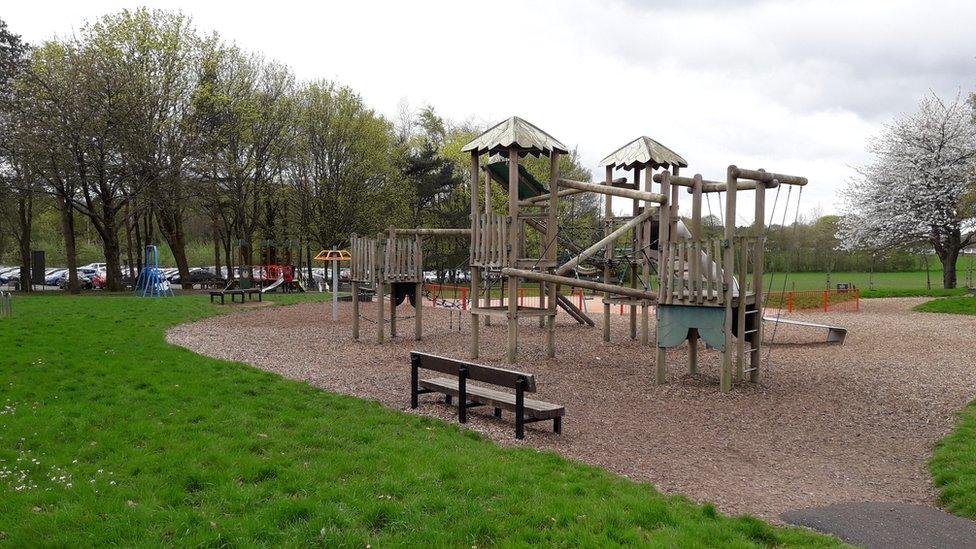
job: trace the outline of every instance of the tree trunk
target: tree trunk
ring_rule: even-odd
[[[68,291],[72,294],[79,294],[80,292],[78,281],[77,269],[78,265],[77,256],[73,210],[70,204],[62,198],[59,204],[61,212],[62,235],[64,239],[66,260],[68,271]]]
[[[116,220],[111,217],[107,217],[104,221],[105,229],[105,233],[102,237],[106,266],[106,290],[114,292],[122,292],[120,256],[121,258],[121,248],[118,229],[116,225]]]
[[[943,267],[943,288],[948,289],[955,288],[957,284],[956,267],[960,250],[954,247],[945,249],[944,253],[938,254]]]
[[[32,290],[31,277],[31,240],[32,226],[33,200],[29,190],[25,197],[22,191],[18,200],[18,229],[17,236],[20,259],[20,285],[21,291],[28,292]]]
[[[214,269],[215,273],[218,277],[222,277],[221,268],[220,245],[220,236],[218,223],[216,217],[214,217],[212,225],[213,226],[212,235],[214,246]]]
[[[185,234],[183,226],[183,221],[181,213],[167,208],[161,208],[157,215],[160,229],[173,254],[179,274],[182,284],[182,289],[192,289],[192,285],[189,281],[189,271],[186,253]]]
[[[141,217],[137,211],[133,216],[132,223],[135,234],[135,240],[139,245],[140,249],[136,251],[136,259],[137,271],[136,276],[139,276],[144,270],[144,256],[143,239],[141,227]],[[135,285],[135,278],[133,282]]]
[[[125,211],[125,219],[124,224],[126,236],[126,244],[128,269],[128,275],[134,285],[136,278],[134,270],[134,265],[132,229],[132,217],[131,217],[129,204],[126,204]]]

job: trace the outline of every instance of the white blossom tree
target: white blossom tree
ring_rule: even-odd
[[[872,162],[858,169],[858,175],[846,192],[847,209],[838,234],[845,248],[882,250],[931,246],[943,264],[943,283],[945,288],[954,288],[956,284],[955,266],[961,250],[976,241],[976,183],[976,126],[971,105],[957,97],[951,103],[934,96],[922,99],[916,112],[897,118],[870,141],[868,149],[873,156]]]

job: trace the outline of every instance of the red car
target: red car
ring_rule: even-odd
[[[91,287],[94,289],[103,289],[107,286],[106,276],[99,274],[92,277],[91,282]]]

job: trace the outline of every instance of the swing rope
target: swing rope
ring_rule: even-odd
[[[782,314],[782,306],[777,310],[776,321],[774,324],[773,332],[768,346],[764,368],[768,370],[772,348],[775,341],[779,321]],[[794,220],[793,225],[793,246],[795,251],[798,224],[799,210],[802,198],[803,188],[801,185],[798,195]],[[787,255],[787,269],[784,277],[781,295],[785,294],[788,278],[791,273],[794,252]],[[787,200],[787,206],[784,212],[784,223],[786,216],[786,212],[788,212],[789,203]],[[759,318],[759,323],[763,320]]]

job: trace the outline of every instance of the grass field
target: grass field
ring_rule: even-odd
[[[954,431],[937,445],[930,461],[930,467],[935,484],[940,490],[940,502],[946,510],[958,515],[976,519],[976,401],[959,413],[959,421]]]
[[[955,430],[938,444],[929,463],[935,484],[940,488],[940,501],[947,510],[956,514],[976,519],[976,400],[959,413],[959,422]],[[976,315],[976,296],[961,296],[930,300],[915,307],[916,311],[951,314]]]
[[[961,296],[931,300],[915,307],[915,310],[925,312],[971,315],[976,315],[976,297],[967,295]]]
[[[164,343],[165,328],[218,311],[200,296],[151,300],[128,297],[51,295],[15,298],[13,318],[0,319],[0,388],[0,542],[16,546],[170,545],[471,546],[545,544],[561,546],[631,544],[667,546],[834,546],[836,541],[799,530],[774,527],[750,517],[726,518],[709,505],[699,506],[598,469],[528,449],[502,448],[452,425],[383,408],[375,403],[332,394],[243,365],[206,358]],[[303,296],[271,297],[291,302]]]

